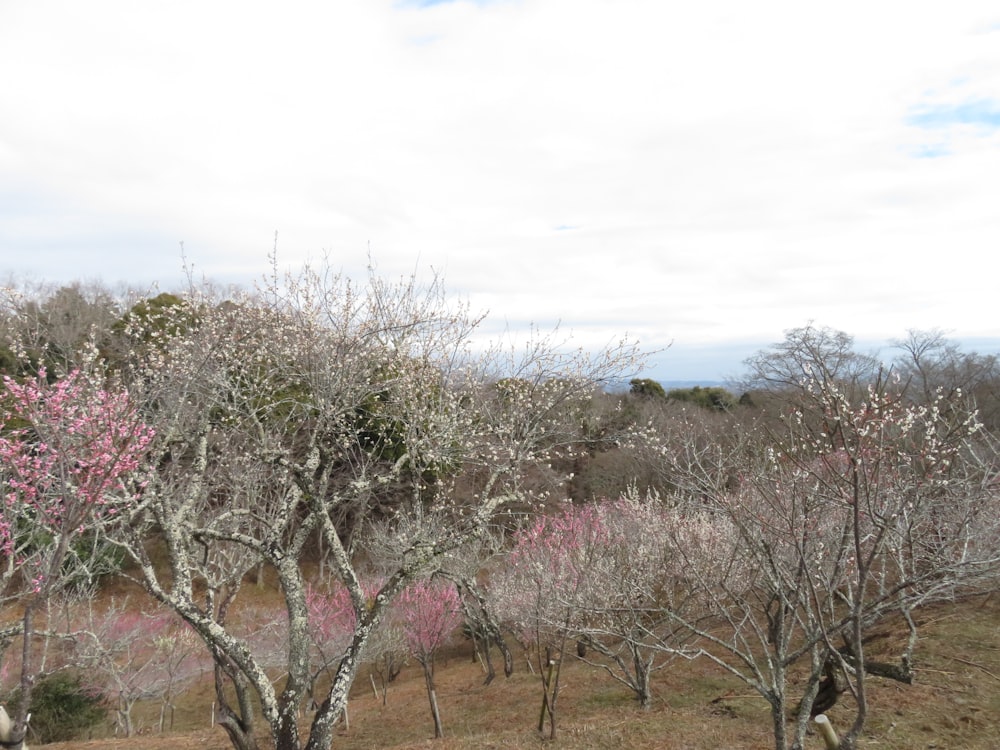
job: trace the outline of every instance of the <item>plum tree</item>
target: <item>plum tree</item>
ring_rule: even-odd
[[[3,378],[3,428],[0,432],[0,462],[4,491],[0,514],[0,590],[7,601],[20,608],[21,673],[18,705],[15,710],[11,736],[22,738],[36,674],[34,644],[36,612],[83,572],[94,558],[76,544],[89,535],[96,540],[132,510],[145,484],[137,478],[154,433],[143,421],[126,390],[106,390],[98,372],[74,371],[49,385],[44,367],[36,377],[20,383],[9,377]]]
[[[145,589],[188,622],[209,647],[227,682],[247,692],[239,710],[221,720],[236,748],[256,748],[253,706],[258,704],[277,750],[301,748],[300,712],[311,686],[307,559],[322,548],[326,570],[346,589],[355,620],[345,651],[310,723],[306,749],[327,749],[363,655],[396,596],[412,581],[430,574],[447,554],[479,535],[503,508],[538,500],[523,482],[529,470],[545,472],[555,456],[581,439],[577,408],[602,384],[631,375],[642,359],[628,341],[595,355],[567,349],[554,338],[539,338],[524,348],[483,347],[472,338],[482,318],[448,301],[438,278],[424,285],[412,278],[390,283],[372,274],[363,288],[338,275],[308,270],[260,293],[220,300],[192,293],[186,304],[165,306],[129,320],[121,334],[144,344],[128,375],[158,430],[153,450],[158,469],[118,541],[137,562]],[[287,675],[278,691],[252,643],[227,621],[246,572],[262,565],[275,573],[283,595]],[[362,580],[369,573],[358,543],[373,520],[388,526],[396,545],[377,592],[366,592]],[[153,538],[170,559],[167,572],[148,555]],[[515,375],[518,387],[500,394],[494,384]]]
[[[460,596],[454,585],[444,580],[424,580],[412,582],[400,595],[396,604],[404,635],[411,654],[421,664],[434,726],[434,738],[444,737],[434,681],[435,656],[452,636],[462,619]]]

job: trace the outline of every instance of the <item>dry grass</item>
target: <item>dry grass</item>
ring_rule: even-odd
[[[1000,598],[982,598],[923,613],[916,668],[918,680],[911,687],[873,678],[870,723],[860,746],[873,749],[952,748],[995,750],[1000,730]],[[574,660],[565,667],[559,706],[558,744],[580,750],[615,748],[697,750],[772,748],[768,707],[762,699],[709,663],[677,662],[656,676],[654,708],[645,712],[638,710],[626,690],[603,674]],[[358,678],[350,706],[350,726],[340,731],[333,747],[345,750],[405,749],[470,750],[537,747],[549,744],[536,733],[541,688],[522,658],[514,675],[484,687],[482,667],[471,660],[467,645],[460,644],[438,664],[438,697],[446,738],[431,740],[433,728],[421,674],[417,665],[409,666],[390,688],[385,707],[374,696],[366,672]],[[223,730],[208,727],[212,695],[207,684],[187,694],[171,734],[62,743],[47,748],[158,750],[197,748],[223,750],[229,747]],[[834,726],[846,726],[852,717],[849,697],[829,713]],[[896,636],[890,633],[876,646],[891,652]],[[156,709],[150,705],[139,721],[152,725]],[[820,750],[823,742],[813,735],[806,746]]]

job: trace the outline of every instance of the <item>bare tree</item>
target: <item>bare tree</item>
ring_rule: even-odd
[[[1000,363],[995,355],[963,351],[958,343],[950,339],[940,330],[921,331],[910,330],[905,338],[893,342],[900,352],[893,364],[894,370],[900,377],[909,397],[914,400],[926,404],[933,403],[939,394],[951,401],[961,396],[968,400],[971,408],[977,409],[984,426],[994,432],[1000,425]]]
[[[99,687],[101,694],[116,699],[116,734],[120,730],[129,738],[136,732],[132,710],[139,701],[160,698],[162,702],[160,725],[161,731],[174,694],[187,682],[198,676],[205,668],[204,660],[195,657],[195,648],[204,654],[204,649],[187,637],[189,630],[173,613],[165,610],[145,612],[126,599],[111,602],[104,611],[95,611],[92,600],[77,603],[72,609],[75,646],[73,653],[76,664],[86,669],[87,686]]]
[[[51,374],[61,374],[87,365],[92,346],[105,340],[115,322],[120,318],[125,301],[133,295],[123,290],[110,290],[96,283],[75,283],[57,288],[46,284],[0,288],[0,314],[4,319],[4,325],[0,327],[0,343],[14,344],[20,356],[6,365],[21,374],[32,373],[45,366]]]
[[[515,533],[512,548],[503,565],[491,577],[492,607],[500,618],[534,654],[542,695],[542,700],[537,729],[542,733],[548,721],[548,739],[556,739],[561,670],[568,644],[572,643],[584,616],[584,602],[591,599],[588,593],[592,587],[600,585],[592,574],[601,549],[595,538],[604,533],[595,519],[593,507],[581,513],[565,512],[540,515]]]
[[[843,387],[864,386],[878,372],[879,363],[874,356],[861,354],[855,350],[853,337],[849,333],[811,324],[806,326],[785,331],[785,339],[745,360],[746,374],[738,384],[746,391],[760,390],[784,395],[785,400],[802,389],[804,384],[817,380],[838,383]]]

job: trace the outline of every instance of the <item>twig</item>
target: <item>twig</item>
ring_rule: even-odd
[[[955,656],[950,656],[949,658],[955,661],[975,667],[979,669],[991,677],[999,681],[1000,681],[1000,677],[982,665],[978,663]]]
[[[728,694],[719,696],[711,701],[712,704],[716,704],[725,701],[735,699],[753,699],[763,697],[755,693],[753,694]]]

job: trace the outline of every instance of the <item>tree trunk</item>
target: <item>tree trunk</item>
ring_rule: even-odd
[[[223,718],[219,720],[219,725],[225,730],[234,749],[235,750],[259,750],[256,741],[253,735],[247,732],[245,727],[238,722],[233,716],[224,714]]]
[[[774,735],[774,744],[775,750],[788,750],[786,742],[786,729],[785,724],[786,720],[784,702],[780,697],[774,696],[770,699],[772,720]]]
[[[474,643],[477,644],[477,653],[481,653],[478,645],[481,641],[482,645],[481,651],[487,672],[487,674],[483,684],[488,685],[495,679],[496,672],[493,664],[491,651],[492,651],[490,638],[488,634],[484,634],[481,640],[474,635]]]
[[[505,641],[501,632],[497,629],[494,635],[494,642],[500,651],[504,660],[504,671],[505,677],[509,678],[513,673],[513,656]]]
[[[23,741],[26,735],[32,694],[35,681],[32,657],[32,644],[34,633],[34,614],[35,602],[29,602],[25,607],[22,622],[22,664],[20,680],[20,691],[19,700],[14,713],[11,731],[3,747],[17,750],[23,747]]]
[[[491,642],[497,646],[503,656],[505,677],[510,677],[513,673],[513,656],[508,647],[498,624],[490,613],[485,595],[481,592],[473,578],[454,578],[455,582],[460,591],[467,592],[475,600],[478,612],[473,614],[467,606],[463,596],[463,605],[465,609],[474,633],[478,630],[481,634],[488,654],[489,646]],[[489,684],[493,678],[492,664],[489,664],[490,672],[485,684]]]
[[[215,667],[215,682],[216,698],[220,714],[219,725],[226,731],[234,750],[259,750],[253,730],[253,715],[248,693],[249,689],[238,673],[224,668],[217,659]],[[236,691],[240,714],[234,711],[225,694],[225,683],[227,675]],[[279,750],[294,750],[282,748]]]
[[[630,648],[632,652],[634,674],[635,676],[635,690],[637,699],[642,710],[647,711],[651,709],[652,701],[650,682],[650,676],[651,662],[644,659],[641,650],[636,642],[633,639],[630,643]]]
[[[434,727],[434,735],[435,739],[443,737],[443,731],[436,696],[433,673],[433,663],[429,660],[421,660],[422,665]]]
[[[556,714],[556,705],[558,697],[562,658],[565,652],[566,634],[564,633],[560,640],[558,653],[550,646],[545,646],[545,664],[540,664],[540,674],[543,687],[543,701],[539,719],[538,732],[543,733],[547,714],[549,722],[549,740],[555,740],[557,731]]]
[[[346,708],[350,688],[354,681],[360,662],[361,654],[370,635],[378,623],[378,619],[372,619],[355,630],[355,637],[340,663],[326,698],[315,713],[310,729],[310,736],[304,750],[329,750],[332,744],[334,724]],[[275,750],[293,750],[293,748],[276,747]]]

